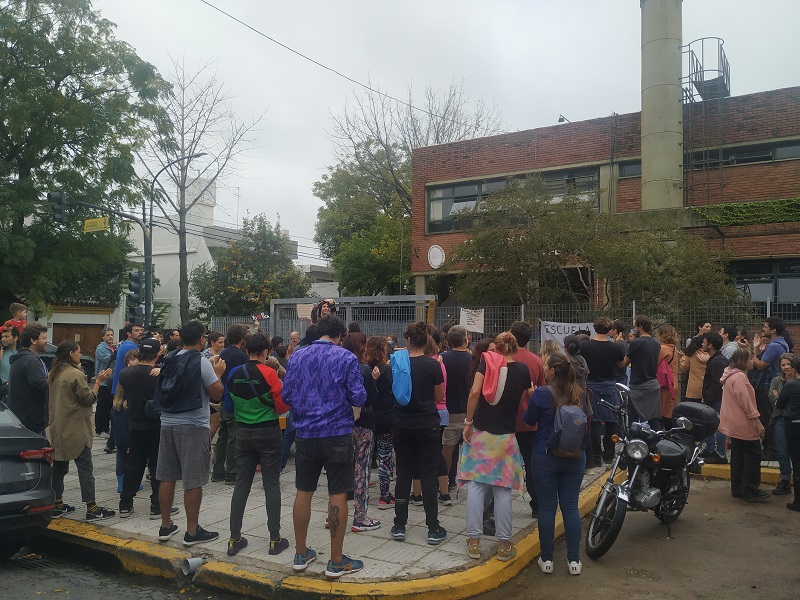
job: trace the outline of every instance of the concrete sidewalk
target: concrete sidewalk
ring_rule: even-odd
[[[246,596],[264,598],[293,596],[314,597],[399,597],[464,598],[486,591],[513,577],[539,554],[538,537],[528,504],[515,492],[513,500],[514,541],[518,554],[514,560],[505,563],[495,559],[497,540],[483,537],[481,560],[470,559],[466,552],[466,492],[452,493],[453,506],[438,505],[441,524],[448,532],[448,539],[438,546],[428,546],[423,507],[411,506],[406,541],[399,543],[389,537],[394,511],[377,509],[377,473],[373,472],[369,516],[383,521],[380,530],[361,533],[346,532],[344,553],[364,561],[363,571],[329,582],[323,574],[329,551],[329,533],[324,526],[327,508],[327,491],[324,475],[313,503],[308,545],[317,551],[319,559],[302,574],[292,572],[294,540],[291,514],[295,491],[292,459],[281,479],[283,535],[292,545],[279,556],[269,556],[264,495],[258,473],[247,504],[242,531],[250,545],[233,557],[226,556],[232,486],[211,482],[205,487],[200,519],[202,527],[220,534],[218,541],[186,548],[182,543],[186,523],[180,485],[175,495],[182,512],[174,519],[181,531],[167,544],[156,541],[160,521],[149,519],[149,485],[135,498],[133,515],[125,520],[118,517],[92,524],[85,524],[74,465],[65,480],[65,501],[79,508],[72,515],[53,521],[48,531],[50,537],[115,554],[126,570],[144,575],[175,578],[185,557],[200,556],[206,561],[193,578],[196,585],[239,593]],[[97,439],[93,453],[98,504],[117,510],[119,497],[116,492],[115,455],[102,453],[103,441]],[[584,479],[580,503],[582,516],[592,511],[608,471],[594,468]],[[728,466],[712,465],[704,468],[703,476],[729,478]],[[764,482],[778,482],[775,469],[764,469]],[[564,532],[559,513],[556,534]]]
[[[163,560],[132,564],[129,570],[169,576],[167,563],[175,563],[187,556],[201,556],[208,562],[199,574],[204,580],[212,570],[231,574],[247,572],[258,579],[259,575],[274,583],[286,578],[318,580],[327,584],[323,575],[329,552],[329,533],[324,526],[327,513],[327,489],[324,474],[312,504],[312,515],[307,544],[317,551],[319,558],[304,574],[296,575],[291,568],[294,552],[294,539],[291,515],[295,492],[293,459],[289,460],[285,473],[281,477],[282,511],[282,535],[290,540],[291,547],[278,556],[267,555],[269,536],[266,526],[265,504],[260,475],[256,475],[244,517],[242,534],[248,539],[249,545],[234,557],[227,557],[230,505],[233,488],[222,483],[210,483],[205,487],[199,523],[208,530],[219,532],[220,538],[212,543],[185,548],[182,543],[186,524],[180,484],[176,492],[176,504],[182,511],[174,520],[181,530],[169,543],[158,543],[157,536],[160,521],[149,519],[149,483],[135,498],[133,516],[123,519],[118,516],[95,524],[78,524],[84,520],[75,465],[65,479],[64,501],[77,507],[76,512],[54,521],[50,529],[53,534],[61,538],[88,536],[97,548],[114,544],[127,552],[133,542],[142,542],[163,553]],[[439,518],[449,537],[439,546],[428,546],[423,506],[410,506],[406,541],[401,543],[391,539],[389,534],[395,511],[378,509],[377,471],[372,471],[369,516],[382,522],[382,527],[375,531],[359,533],[347,532],[344,549],[346,554],[363,560],[365,565],[361,572],[341,578],[339,584],[424,580],[449,573],[458,573],[491,560],[496,553],[496,539],[485,537],[482,544],[483,555],[480,560],[469,559],[466,552],[466,491],[452,492],[453,504],[449,507],[439,504]],[[115,455],[103,453],[104,440],[97,438],[94,445],[93,455],[97,502],[108,508],[118,510],[119,496],[116,492]],[[536,523],[531,517],[530,507],[516,492],[513,499],[514,542],[518,543],[533,531]],[[592,469],[583,481],[584,488],[606,473],[605,469]],[[136,548],[146,547],[135,543]]]

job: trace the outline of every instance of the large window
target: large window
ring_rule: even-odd
[[[469,228],[471,224],[467,219],[457,220],[453,217],[462,211],[474,208],[491,194],[505,187],[507,178],[480,181],[461,182],[444,186],[432,186],[427,188],[427,225],[429,233],[450,232]],[[554,202],[558,202],[571,190],[590,198],[599,206],[599,167],[549,172],[539,174],[544,180],[548,191],[552,196]]]
[[[738,288],[742,291],[748,293],[752,300],[758,302],[768,302],[787,304],[800,304],[800,260],[796,259],[789,260],[763,261],[748,261],[736,262],[732,264],[732,273]]]
[[[794,141],[748,146],[731,147],[722,149],[722,166],[748,164],[800,158],[800,140]],[[694,152],[694,169],[700,169],[719,166],[719,150],[710,149],[706,151]]]

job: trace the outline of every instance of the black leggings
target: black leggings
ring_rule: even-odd
[[[439,461],[434,457],[438,454],[441,459],[441,438],[438,426],[430,429],[397,429],[394,434],[397,473],[395,491],[395,526],[405,527],[408,519],[408,501],[413,476],[418,475],[420,480],[427,527],[431,530],[437,529],[439,525],[438,517],[437,476]]]
[[[591,422],[590,431],[593,454],[596,462],[601,458],[609,463],[613,458],[615,449],[615,445],[611,438],[612,435],[618,432],[619,428],[617,423],[609,422],[605,422],[605,432],[601,436],[601,428],[602,422],[593,420]],[[602,440],[602,450],[601,447],[601,438]]]

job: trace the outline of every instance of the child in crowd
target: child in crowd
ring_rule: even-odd
[[[6,326],[10,326],[14,328],[20,333],[27,325],[27,313],[28,309],[24,304],[18,303],[11,303],[9,309],[12,318],[8,320],[3,324],[3,328]]]

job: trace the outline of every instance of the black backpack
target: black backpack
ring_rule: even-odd
[[[166,357],[158,379],[153,402],[154,408],[165,413],[180,413],[198,409],[202,407],[201,383],[201,354],[196,350],[181,351],[176,349]]]

